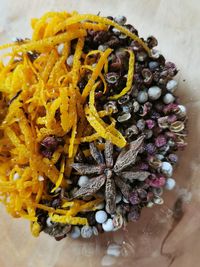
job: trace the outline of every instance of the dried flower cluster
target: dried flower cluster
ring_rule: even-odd
[[[172,189],[175,183],[172,178],[174,165],[178,162],[177,149],[186,147],[185,138],[187,133],[185,128],[186,120],[186,110],[184,106],[179,104],[179,100],[174,94],[178,84],[173,78],[178,72],[175,64],[166,61],[163,55],[159,54],[154,48],[157,44],[157,40],[152,36],[145,41],[153,53],[150,57],[140,45],[111,26],[108,31],[88,31],[84,51],[88,52],[92,49],[98,49],[103,51],[109,47],[115,49],[109,58],[109,72],[104,76],[108,86],[106,94],[103,94],[103,89],[100,85],[96,93],[97,108],[111,113],[116,122],[117,128],[126,138],[128,145],[121,150],[109,141],[105,141],[100,138],[94,142],[82,144],[76,156],[76,161],[73,165],[72,182],[70,189],[64,192],[63,196],[69,199],[90,199],[97,195],[103,198],[103,202],[96,208],[103,212],[96,211],[88,212],[87,217],[89,224],[88,228],[75,226],[71,230],[71,237],[76,238],[80,236],[88,237],[99,232],[115,230],[125,226],[128,221],[138,221],[143,207],[151,207],[155,204],[163,204],[161,196],[164,188]],[[131,49],[136,55],[134,81],[131,90],[125,95],[117,100],[110,100],[110,96],[122,90],[126,84],[129,54],[125,49]],[[49,150],[54,149],[54,144],[58,144],[58,140],[54,139],[47,150],[46,144],[50,140],[44,140],[41,144],[43,148],[42,153],[48,157]],[[79,88],[83,89],[86,84],[90,74],[88,73],[79,83]],[[123,25],[133,33],[138,34],[137,30],[130,24]],[[127,18],[121,17],[114,20],[125,22]],[[98,63],[98,58],[95,54],[93,58],[94,64]],[[86,149],[90,153],[85,156]],[[62,198],[60,194],[57,199]],[[108,18],[113,20],[113,16]],[[105,220],[103,218],[107,213]]]
[[[46,197],[37,204],[37,222],[40,230],[60,240],[68,235],[74,238],[82,237],[88,238],[99,233],[114,231],[126,226],[129,221],[136,222],[139,218],[143,207],[151,207],[156,204],[161,204],[165,201],[161,197],[164,188],[171,190],[176,185],[173,176],[173,169],[178,160],[176,153],[177,149],[183,149],[186,145],[185,138],[187,134],[186,126],[187,116],[185,107],[179,103],[178,97],[174,94],[178,86],[174,77],[178,72],[174,63],[166,61],[164,57],[155,48],[158,43],[155,37],[151,36],[145,40],[139,37],[138,32],[133,25],[127,24],[124,16],[114,18],[109,16],[110,22],[114,21],[136,36],[140,41],[145,42],[143,46],[137,41],[132,39],[113,26],[108,26],[107,30],[97,30],[98,24],[87,22],[91,29],[87,29],[87,33],[82,43],[76,39],[72,40],[69,47],[63,49],[67,51],[68,57],[62,61],[68,71],[72,67],[76,48],[79,44],[84,55],[89,55],[87,59],[80,57],[82,61],[88,62],[82,70],[80,78],[75,85],[79,90],[80,97],[90,82],[92,74],[91,68],[96,66],[101,59],[99,51],[103,52],[111,48],[106,67],[108,71],[102,72],[94,90],[95,110],[101,119],[102,125],[110,123],[114,125],[113,131],[122,137],[126,145],[120,147],[103,137],[91,138],[98,134],[85,118],[86,127],[84,135],[74,158],[74,162],[70,163],[71,172],[64,172],[64,167],[68,146],[72,148],[76,141],[72,134],[78,131],[76,126],[68,129],[67,123],[62,121],[64,110],[55,109],[51,105],[54,123],[60,122],[72,137],[72,146],[66,142],[66,132],[57,135],[49,134],[39,141],[39,156],[47,162],[54,162],[54,173],[59,173],[60,187],[49,179],[45,180]],[[87,219],[88,224],[70,224],[63,215],[63,207],[70,217],[75,209],[77,218],[82,219]],[[129,78],[129,67],[131,55],[135,60],[133,81],[129,90],[121,96],[120,94],[127,85]],[[41,54],[35,51],[27,51],[27,56],[31,62],[35,62]],[[81,107],[80,113],[92,103],[91,98],[84,103],[83,99],[76,105]],[[73,94],[69,95],[66,90],[66,96],[69,106],[69,110],[73,110]],[[57,48],[57,53],[61,54],[63,48],[61,43]],[[76,200],[75,207],[68,210],[69,204]],[[61,211],[53,217],[51,209]],[[19,97],[22,91],[19,91],[10,102]],[[43,117],[40,117],[38,125],[43,125]],[[84,209],[78,210],[76,204],[84,206]],[[96,205],[88,208],[87,201]],[[58,216],[64,220],[55,221]],[[73,74],[72,80],[79,77]],[[39,181],[44,179],[44,177],[38,177]],[[17,41],[24,43],[23,39]],[[144,45],[148,47],[145,51]],[[56,103],[53,98],[52,103]]]

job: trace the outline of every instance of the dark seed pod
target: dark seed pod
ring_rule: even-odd
[[[119,74],[118,74],[114,72],[109,72],[111,73],[107,73],[105,76],[106,81],[111,84],[114,84],[118,82],[116,81],[118,81],[120,77]]]
[[[153,36],[149,36],[147,39],[147,43],[150,49],[151,48],[152,48],[158,45],[158,43],[157,39]]]

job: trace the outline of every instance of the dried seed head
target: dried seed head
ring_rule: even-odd
[[[176,113],[180,118],[184,118],[186,116],[187,112],[186,107],[182,105],[178,105],[178,109]]]
[[[158,43],[157,39],[153,36],[149,36],[147,39],[147,43],[149,47],[149,48],[153,49],[152,48],[157,46],[158,44]]]
[[[127,95],[125,95],[118,100],[118,103],[121,105],[123,105],[129,101],[130,97],[130,96],[126,94]]]
[[[110,84],[114,84],[118,82],[116,81],[118,81],[120,77],[119,74],[118,74],[114,72],[109,72],[111,73],[107,73],[105,76],[106,81]]]
[[[157,170],[157,169],[161,167],[162,163],[162,161],[155,157],[151,156],[148,161],[149,161],[149,165],[153,168]]]
[[[131,118],[131,114],[129,113],[125,113],[117,117],[117,121],[123,123],[121,122],[126,122],[127,121]]]
[[[155,61],[150,61],[149,64],[149,68],[152,72],[153,71],[157,68],[159,67],[159,63]]]
[[[120,229],[120,227],[121,229],[124,223],[124,220],[121,214],[115,214],[113,218],[113,223],[114,229],[112,230],[116,231]]]
[[[148,181],[148,184],[153,187],[159,188],[164,186],[166,181],[165,177],[161,176],[157,178],[155,178],[153,179]]]
[[[148,119],[147,121],[146,119],[146,124],[149,130],[150,129],[151,129],[155,127],[155,121],[150,119]]]
[[[108,112],[117,113],[118,112],[117,103],[114,101],[110,101],[108,102],[104,105],[104,109]]]
[[[158,118],[158,125],[161,129],[165,129],[169,127],[168,118],[168,116],[164,116],[166,117],[162,117]]]
[[[137,192],[136,191],[132,191],[134,192],[131,192],[129,197],[129,201],[132,205],[136,205],[140,203],[140,199]]]
[[[138,134],[138,129],[136,125],[133,125],[131,126],[125,130],[125,135],[130,138],[131,137],[134,135]]]
[[[132,103],[134,113],[138,112],[140,107],[139,103],[136,101],[134,101],[133,104]]]
[[[181,132],[184,128],[185,126],[183,121],[176,121],[172,123],[169,128],[170,130],[171,131],[176,133]]]
[[[146,85],[150,85],[153,80],[153,76],[151,71],[148,69],[146,68],[142,70],[142,75],[144,79],[144,84]]]

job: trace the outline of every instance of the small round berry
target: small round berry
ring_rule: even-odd
[[[97,223],[104,223],[107,219],[108,215],[107,214],[104,210],[101,210],[97,211],[95,215],[95,219]]]
[[[165,104],[169,104],[174,102],[175,98],[172,94],[168,93],[163,97],[163,101]]]
[[[174,189],[175,185],[176,185],[176,181],[172,178],[169,178],[166,180],[165,189],[170,190]]]
[[[113,231],[114,227],[112,219],[108,219],[107,221],[102,224],[102,227],[105,232],[108,232]]]
[[[167,177],[171,177],[173,172],[173,166],[168,162],[162,162],[161,169],[162,173],[166,175]]]
[[[167,90],[172,93],[176,90],[178,86],[178,82],[175,80],[172,80],[168,81],[168,82],[166,86]]]
[[[76,239],[80,237],[81,233],[80,228],[78,226],[74,226],[72,229],[71,233],[70,231],[70,236],[72,239]]]
[[[82,227],[81,232],[81,236],[84,238],[90,238],[93,234],[93,228],[90,226],[86,225]]]
[[[160,98],[161,94],[162,93],[161,88],[160,88],[156,86],[151,86],[153,87],[150,87],[148,91],[148,95],[151,100],[156,100]]]
[[[115,22],[119,24],[120,25],[124,25],[126,23],[127,19],[125,16],[119,16],[115,18],[114,17]]]
[[[137,100],[139,103],[143,103],[147,102],[148,98],[148,94],[144,91],[139,91],[137,98]]]
[[[68,66],[72,67],[73,63],[74,56],[72,55],[71,55],[67,58],[66,62]]]
[[[88,176],[80,176],[78,181],[78,185],[81,187],[85,186],[87,183],[89,179]]]
[[[178,115],[181,117],[185,117],[187,113],[186,107],[182,105],[178,105],[179,111],[178,110]]]

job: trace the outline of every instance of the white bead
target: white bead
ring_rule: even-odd
[[[93,234],[93,230],[91,226],[88,226],[86,225],[82,227],[81,232],[81,236],[84,238],[90,238]]]
[[[78,181],[78,185],[81,187],[85,186],[87,183],[89,179],[88,176],[80,176]]]
[[[176,183],[176,182],[173,178],[169,178],[166,180],[165,189],[170,190],[171,190],[175,187]]]
[[[20,175],[16,172],[13,176],[13,180],[15,181],[19,179],[20,179]]]
[[[40,176],[39,174],[38,179],[40,182],[44,181],[44,178],[41,174]]]
[[[163,97],[163,101],[165,104],[169,104],[174,102],[175,98],[172,94],[168,93]]]
[[[172,93],[176,90],[178,86],[178,82],[175,80],[172,80],[168,81],[168,82],[166,86],[167,90]]]
[[[106,212],[104,210],[100,210],[98,211],[97,211],[95,215],[95,221],[96,219],[97,223],[101,223],[101,224],[105,222],[106,221],[108,216]]]
[[[173,173],[173,169],[172,165],[168,162],[162,162],[161,169],[162,173],[166,175],[167,177],[171,177]]]
[[[58,54],[61,55],[62,55],[63,50],[64,48],[64,44],[62,43],[58,45],[57,50]]]
[[[120,256],[121,252],[121,246],[113,243],[109,245],[107,249],[107,255],[118,257]]]
[[[74,226],[72,229],[72,231],[70,233],[70,237],[74,239],[76,239],[80,237],[81,233],[80,228],[78,226]]]
[[[182,116],[180,117],[185,117],[187,113],[186,107],[182,105],[178,105],[179,110],[178,115]]]
[[[74,56],[72,55],[71,55],[67,58],[66,62],[68,66],[72,67],[73,63]]]
[[[148,100],[148,96],[147,92],[143,91],[139,91],[138,93],[137,100],[139,103],[144,103]]]
[[[151,100],[158,100],[156,99],[160,98],[162,92],[161,88],[160,88],[156,86],[151,86],[153,87],[150,87],[148,91],[148,95]]]
[[[116,195],[116,198],[115,203],[118,204],[122,199],[122,195],[120,193]]]
[[[114,228],[112,219],[108,219],[107,221],[102,224],[102,227],[105,232],[113,231]]]
[[[50,217],[48,217],[46,221],[47,226],[50,227],[53,225]]]
[[[117,259],[115,259],[117,258],[109,255],[105,255],[102,259],[101,261],[101,265],[104,266],[110,266],[115,264]]]

